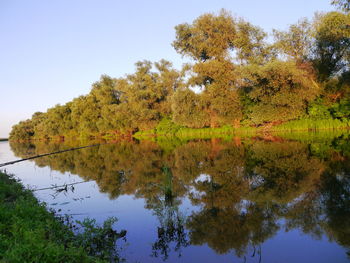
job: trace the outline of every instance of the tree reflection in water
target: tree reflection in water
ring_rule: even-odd
[[[177,252],[179,257],[181,256],[181,248],[189,245],[186,232],[184,227],[185,221],[185,217],[179,210],[180,201],[176,200],[176,196],[173,190],[173,176],[169,167],[163,167],[164,179],[164,183],[162,187],[164,195],[162,196],[156,197],[153,203],[153,207],[154,213],[157,217],[159,221],[159,225],[157,229],[158,238],[157,241],[152,244],[152,255],[156,257],[161,255],[163,260],[166,260],[168,258],[170,250],[170,244],[174,242],[175,246],[174,250]]]
[[[172,248],[180,256],[184,247],[191,245],[207,245],[219,254],[234,253],[243,259],[253,256],[261,259],[261,244],[275,235],[280,230],[288,231],[298,229],[314,238],[318,239],[324,236],[349,250],[350,246],[350,142],[347,134],[332,138],[304,138],[297,140],[285,140],[269,141],[253,138],[227,141],[215,139],[173,143],[164,141],[159,145],[153,142],[122,142],[49,156],[34,160],[38,166],[49,166],[55,170],[77,174],[85,180],[95,180],[101,191],[109,194],[110,198],[116,198],[122,194],[131,194],[138,198],[143,198],[146,203],[146,209],[150,209],[158,219],[159,225],[155,231],[158,238],[152,245],[152,255],[166,260],[169,256]],[[38,142],[29,144],[19,144],[11,143],[12,150],[20,157],[65,149],[77,145]],[[181,212],[182,202],[185,198],[196,208],[186,216]]]

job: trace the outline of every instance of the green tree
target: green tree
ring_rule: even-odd
[[[283,54],[295,60],[296,62],[301,63],[307,61],[311,53],[312,41],[312,27],[310,22],[305,18],[301,19],[295,24],[289,26],[288,31],[283,31],[273,30],[273,34],[275,39],[274,47],[278,50]]]
[[[100,113],[98,118],[96,121],[96,125],[99,132],[101,133],[117,129],[117,124],[115,118],[118,106],[120,103],[121,91],[118,90],[116,86],[116,80],[108,76],[103,75],[98,82],[94,83],[91,90],[90,94],[94,99],[96,107],[95,109]]]
[[[48,109],[45,115],[47,115],[46,116],[40,124],[37,129],[37,131],[42,134],[37,134],[38,137],[45,137],[62,136],[68,131],[72,129],[71,114],[71,110],[68,103],[65,105],[56,105],[55,107]]]
[[[28,119],[29,120],[21,121],[17,124],[13,126],[9,136],[10,141],[11,140],[16,140],[20,141],[25,140],[29,140],[34,134],[34,129],[32,121]]]
[[[329,12],[318,17],[315,22],[315,28],[316,34],[315,39],[314,60],[314,64],[319,76],[320,81],[324,81],[334,75],[347,69],[350,57],[350,14],[345,14],[337,12]]]
[[[156,71],[152,71],[153,64],[148,61],[136,62],[136,72],[127,76],[126,80],[120,80],[119,83],[121,94],[120,98],[121,102],[120,106],[118,108],[119,113],[117,119],[121,121],[126,118],[123,129],[127,129],[136,130],[153,128],[160,120],[171,112],[170,99],[171,96],[181,83],[181,77],[180,73],[173,69],[171,63],[162,59],[160,62],[155,63]]]
[[[100,115],[100,108],[99,108],[95,98],[90,95],[85,96],[81,96],[74,100],[73,99],[72,112],[72,118],[74,125],[75,129],[77,129],[80,135],[89,135],[93,133],[95,134],[99,131],[96,124],[99,119]]]
[[[173,43],[174,48],[181,54],[191,57],[196,62],[192,69],[193,74],[188,82],[188,86],[196,87],[201,89],[201,94],[199,95],[204,103],[204,111],[208,112],[210,127],[220,126],[224,123],[229,123],[233,120],[240,120],[241,116],[241,112],[240,103],[237,90],[234,84],[234,67],[229,57],[230,53],[234,47],[234,42],[236,38],[236,25],[232,16],[223,9],[218,15],[210,14],[205,14],[196,19],[192,24],[181,24],[176,27],[176,39]],[[190,95],[189,91],[186,95]],[[224,105],[229,107],[225,108]]]
[[[175,123],[192,128],[200,128],[209,125],[208,121],[209,117],[206,111],[205,112],[205,107],[200,95],[195,93],[187,88],[183,90],[179,90],[173,95],[172,100],[172,105],[173,119]]]
[[[236,23],[237,32],[234,41],[235,50],[236,54],[236,59],[242,64],[263,64],[276,57],[272,49],[272,46],[266,43],[267,33],[263,31],[260,27],[255,26],[241,18]]]
[[[208,61],[196,63],[193,67],[193,71],[196,75],[189,80],[190,85],[195,86],[201,86],[204,90],[197,96],[200,96],[204,107],[209,119],[209,123],[210,127],[215,127],[227,124],[234,124],[241,119],[241,107],[238,90],[235,84],[235,69],[233,64],[227,60],[208,60]]]
[[[224,58],[229,55],[229,50],[233,49],[234,42],[236,34],[236,30],[235,23],[231,15],[226,10],[222,10],[219,15],[210,14],[210,13],[202,15],[193,22],[192,25],[186,23],[175,26],[176,35],[176,39],[173,43],[175,50],[179,53],[183,55],[189,56],[198,61],[205,61],[214,58]]]
[[[249,117],[253,124],[258,125],[266,123],[281,122],[299,118],[306,112],[307,104],[311,101],[319,94],[320,90],[318,84],[314,81],[313,76],[306,71],[301,69],[293,62],[273,61],[263,66],[251,65],[244,68],[242,75],[245,80],[244,84],[248,96],[254,104],[251,107]]]

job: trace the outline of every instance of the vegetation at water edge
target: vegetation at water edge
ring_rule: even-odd
[[[112,227],[117,220],[113,218],[108,219],[103,226],[98,226],[94,220],[87,219],[73,223],[66,218],[57,216],[54,212],[47,211],[45,204],[39,203],[30,190],[24,189],[20,182],[4,172],[0,172],[0,262],[48,262],[52,263],[59,262],[119,262],[119,256],[115,249],[116,241],[123,235],[115,231]],[[80,225],[79,230],[76,234],[77,225]]]

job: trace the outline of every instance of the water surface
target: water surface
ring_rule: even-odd
[[[350,238],[350,144],[347,134],[327,135],[310,135],[290,136],[289,140],[277,137],[261,138],[234,138],[188,141],[161,140],[157,142],[125,142],[111,143],[40,158],[8,166],[7,170],[20,178],[25,185],[33,190],[38,199],[45,202],[60,214],[70,214],[74,219],[94,218],[100,223],[112,215],[118,218],[117,230],[127,229],[126,241],[118,242],[118,249],[127,262],[349,262]],[[81,146],[77,143],[34,143],[20,144],[0,142],[0,163],[29,156]]]

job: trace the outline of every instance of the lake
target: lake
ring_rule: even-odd
[[[89,217],[100,223],[112,216],[117,217],[116,230],[127,230],[126,239],[118,241],[119,254],[129,262],[333,262],[350,262],[350,146],[349,133],[334,133],[297,134],[280,137],[273,136],[242,138],[236,137],[202,140],[159,139],[155,141],[125,141],[103,144],[88,148],[61,153],[7,166],[6,170],[20,178],[23,184],[34,191],[37,198],[62,215],[67,214],[78,220]],[[0,142],[0,163],[88,144],[76,142],[52,143],[18,143]]]

